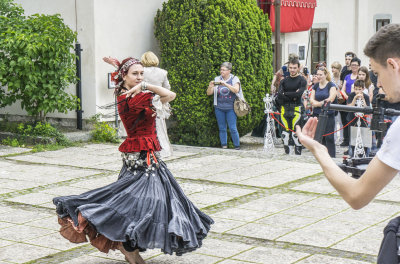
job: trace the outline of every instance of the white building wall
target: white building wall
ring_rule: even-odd
[[[145,52],[150,50],[158,53],[157,41],[154,36],[154,18],[158,9],[161,9],[164,0],[137,0],[133,1],[129,0],[95,0],[95,18],[96,52],[94,57],[97,83],[95,88],[97,97],[96,100],[97,105],[104,105],[108,103],[114,102],[113,91],[108,89],[107,76],[108,72],[114,71],[113,67],[103,62],[102,58],[106,56],[117,57],[120,61],[130,56],[140,59],[141,55]],[[105,110],[104,113],[109,113],[113,110]]]
[[[344,62],[344,55],[346,51],[354,51],[362,61],[362,65],[368,66],[369,62],[368,58],[362,53],[365,45],[369,39],[375,32],[375,23],[374,18],[382,18],[391,17],[391,23],[400,23],[400,0],[337,0],[333,1],[329,0],[317,0],[317,6],[315,10],[314,20],[312,28],[326,28],[328,37],[327,50],[327,65],[330,66],[333,61],[339,61],[343,66]],[[282,63],[287,62],[288,50],[288,45],[292,43],[303,43],[308,44],[309,31],[303,32],[287,33],[282,34],[281,41],[283,45],[282,59]],[[308,51],[307,67],[311,65],[311,50]],[[309,49],[312,49],[310,44]]]
[[[158,9],[162,8],[163,0],[77,0],[14,0],[23,7],[27,16],[37,13],[44,14],[60,14],[66,24],[73,30],[78,32],[77,40],[81,44],[82,52],[82,102],[83,118],[87,119],[101,111],[95,105],[103,105],[114,101],[113,91],[107,89],[107,73],[113,71],[113,67],[108,65],[101,60],[105,56],[113,56],[120,59],[130,56],[138,58],[146,51],[152,50],[158,53],[157,43],[154,37],[154,18]],[[20,103],[16,103],[12,106],[0,109],[0,114],[8,113],[14,115],[27,115],[20,107]],[[48,114],[48,117],[77,118],[74,110],[66,114],[54,113]],[[76,85],[71,85],[67,91],[76,95]]]
[[[113,91],[107,89],[107,73],[113,71],[113,68],[102,61],[102,57],[111,56],[121,59],[130,56],[140,58],[141,54],[149,49],[158,52],[157,42],[154,37],[154,18],[157,11],[165,0],[33,0],[14,0],[25,8],[25,14],[30,15],[35,13],[50,14],[60,14],[68,26],[78,32],[78,40],[82,48],[82,90],[83,118],[87,119],[100,111],[96,106],[113,102]],[[392,23],[400,23],[400,0],[317,0],[313,28],[327,28],[328,37],[327,52],[327,64],[329,65],[336,60],[343,64],[345,51],[353,51],[360,57],[363,65],[368,65],[368,60],[363,54],[364,45],[375,32],[375,18],[390,18]],[[307,66],[311,65],[311,46],[309,42],[309,31],[289,33],[282,34],[282,64],[287,61],[289,44],[306,44],[306,54],[308,50]],[[0,110],[0,114],[8,113],[25,115],[18,103]],[[52,117],[76,118],[75,110],[65,114],[54,113],[48,115]],[[75,95],[75,85],[71,85],[68,90]],[[113,110],[104,110],[106,114]]]

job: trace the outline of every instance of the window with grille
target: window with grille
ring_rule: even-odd
[[[390,23],[390,19],[376,19],[376,31],[377,31],[382,27],[389,24]]]
[[[319,28],[317,29],[312,29],[311,32],[311,39],[312,43],[311,48],[311,55],[312,69],[315,69],[315,66],[320,62],[326,62],[327,54],[327,29],[325,28]]]

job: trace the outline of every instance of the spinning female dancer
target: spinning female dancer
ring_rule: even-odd
[[[86,242],[88,238],[93,246],[106,253],[110,250],[119,249],[125,256],[126,260],[130,263],[140,264],[144,263],[138,252],[147,249],[160,248],[164,253],[180,255],[194,250],[200,247],[209,230],[213,220],[194,206],[192,202],[188,199],[158,154],[160,148],[155,129],[155,106],[160,105],[157,101],[165,103],[175,99],[175,93],[164,88],[147,83],[143,81],[143,67],[139,61],[133,58],[126,58],[119,67],[117,76],[118,82],[116,90],[118,101],[118,110],[128,136],[118,149],[122,152],[123,165],[117,181],[106,186],[82,194],[54,198],[53,202],[57,207],[57,211],[61,228],[60,232],[65,238],[74,243]]]
[[[143,54],[141,58],[141,62],[144,67],[144,81],[171,90],[171,88],[167,76],[167,71],[158,67],[159,63],[158,57],[151,51],[148,51]],[[169,118],[171,114],[170,107],[168,103],[163,103],[161,107],[157,107],[156,127],[157,137],[161,147],[161,151],[159,152],[162,158],[166,158],[172,155],[173,150],[168,137],[166,122],[165,120]],[[108,57],[104,57],[103,60],[107,63],[119,69],[120,63],[116,58]]]

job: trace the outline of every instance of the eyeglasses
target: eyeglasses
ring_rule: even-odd
[[[352,64],[349,66],[355,67],[359,67],[361,65],[356,64]]]

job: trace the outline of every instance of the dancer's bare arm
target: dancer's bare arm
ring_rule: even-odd
[[[176,95],[175,93],[163,87],[154,85],[147,83],[143,82],[135,86],[128,91],[124,93],[128,96],[134,97],[134,96],[142,91],[142,85],[145,85],[147,90],[159,95],[162,103],[166,103],[171,101],[175,99]]]

